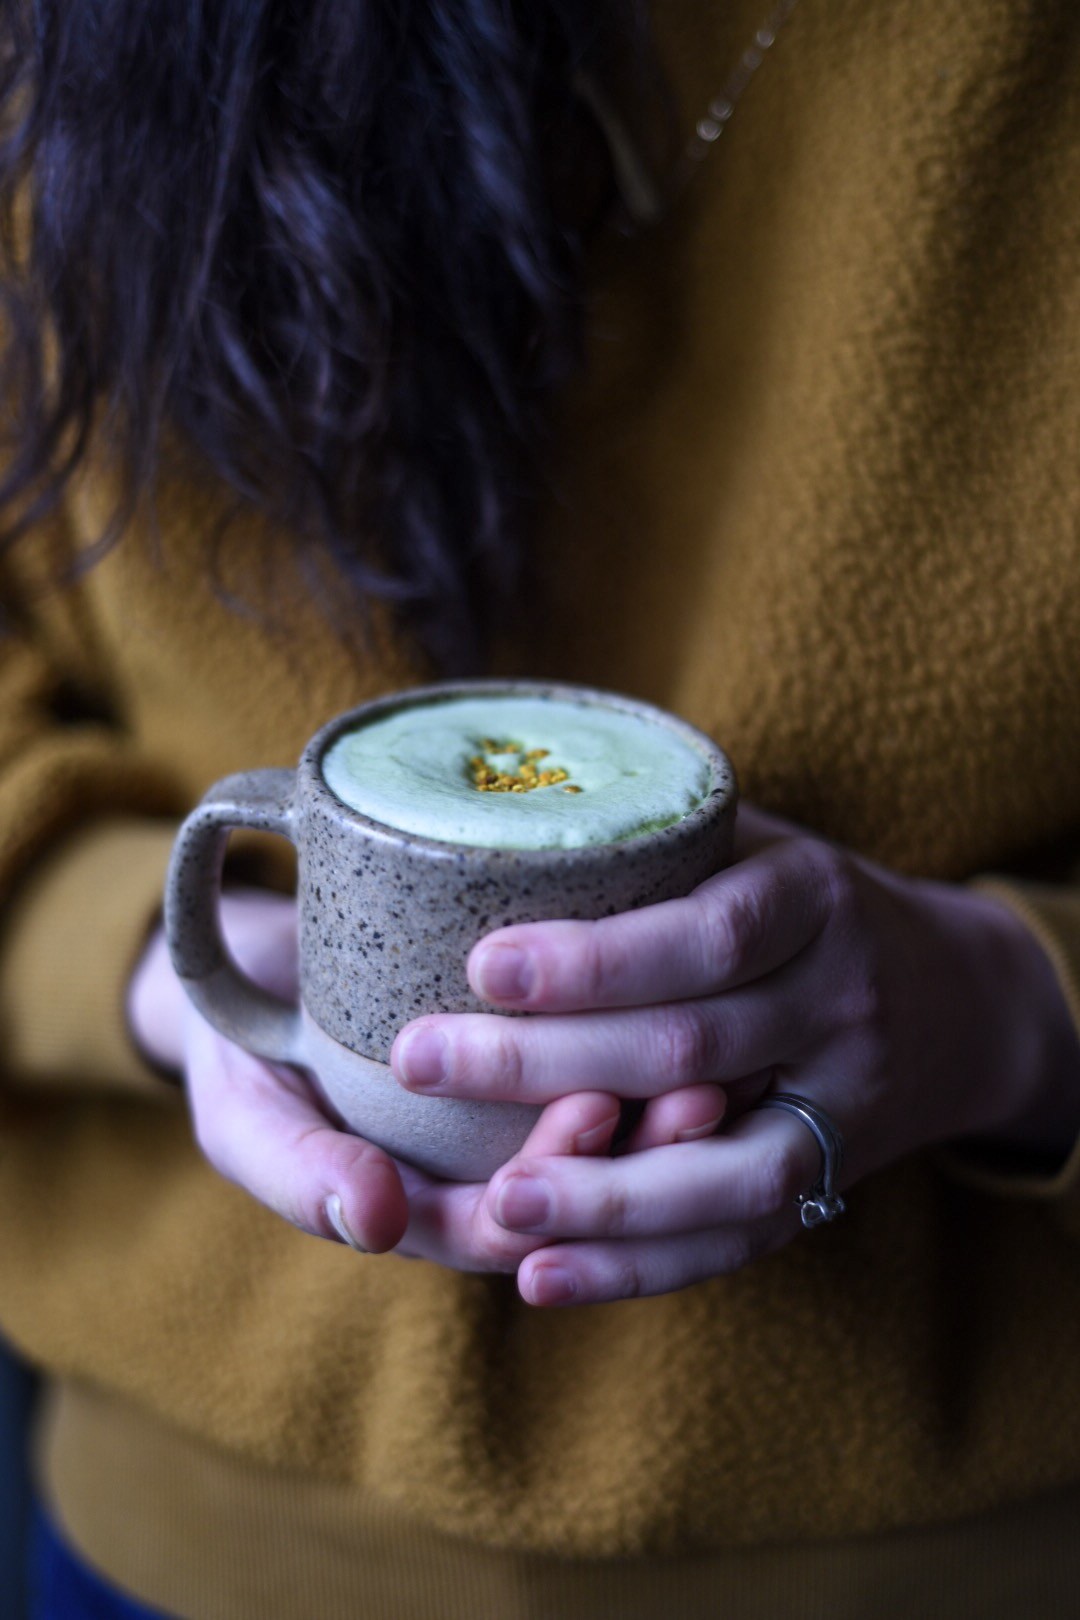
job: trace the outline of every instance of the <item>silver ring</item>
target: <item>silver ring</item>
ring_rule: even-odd
[[[845,1202],[834,1189],[843,1163],[843,1141],[839,1131],[827,1113],[794,1094],[774,1093],[765,1097],[755,1106],[759,1109],[776,1108],[796,1115],[812,1132],[822,1153],[822,1169],[817,1179],[808,1191],[797,1196],[796,1201],[804,1227],[811,1228],[834,1219],[845,1210]]]

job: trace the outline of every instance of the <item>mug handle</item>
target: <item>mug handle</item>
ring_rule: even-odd
[[[230,956],[221,933],[219,914],[222,869],[230,831],[243,828],[278,834],[295,843],[295,769],[262,769],[228,776],[212,786],[181,827],[172,852],[165,890],[165,931],[173,965],[196,1009],[222,1034],[255,1055],[271,1061],[303,1064],[305,1045],[300,1010],[279,1000],[240,972]]]

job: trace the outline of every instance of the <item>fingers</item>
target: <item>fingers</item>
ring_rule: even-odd
[[[617,1097],[601,1092],[582,1092],[563,1097],[544,1109],[517,1157],[528,1155],[535,1157],[589,1155],[605,1153],[609,1150],[620,1119],[620,1103]]]
[[[710,1084],[686,1087],[651,1099],[646,1103],[640,1119],[618,1149],[619,1153],[637,1153],[656,1147],[703,1139],[716,1134],[726,1119],[735,1118],[753,1108],[772,1085],[775,1071],[769,1069],[745,1077],[723,1088]]]
[[[591,1095],[564,1099],[550,1106],[523,1153],[501,1171],[489,1186],[447,1187],[403,1166],[413,1217],[399,1253],[423,1256],[461,1270],[517,1272],[523,1298],[532,1305],[580,1304],[667,1292],[740,1267],[786,1242],[801,1229],[794,1197],[817,1177],[819,1163],[809,1163],[816,1145],[799,1124],[776,1114],[741,1119],[727,1140],[732,1150],[722,1161],[716,1154],[689,1159],[690,1147],[664,1148],[616,1161],[581,1155],[576,1146],[595,1124],[611,1128],[613,1099]],[[518,1231],[496,1218],[492,1203],[508,1185],[540,1177],[556,1191],[553,1217],[544,1226],[577,1228],[576,1241],[563,1242],[569,1231]],[[652,1211],[670,1202],[672,1185],[682,1182],[688,1190],[682,1206],[687,1221],[722,1210],[767,1211],[700,1229],[658,1232]],[[631,1163],[637,1172],[621,1190],[609,1172]],[[531,1149],[551,1145],[559,1156],[531,1157]],[[726,1191],[716,1186],[719,1171],[731,1172]]]
[[[295,901],[268,893],[244,890],[223,894],[220,906],[222,928],[230,953],[244,972],[280,998],[294,1003],[298,994]],[[129,1025],[139,1047],[156,1063],[179,1074],[182,1069],[188,998],[171,962],[163,926],[158,926],[150,938],[130,980],[126,1007]]]
[[[575,1089],[608,1091],[625,1098],[646,1098],[707,1082],[729,1082],[786,1061],[826,1034],[830,1009],[827,998],[809,993],[798,962],[757,983],[713,998],[621,1010],[514,1019],[488,1014],[435,1015],[415,1021],[399,1034],[390,1053],[394,1073],[403,1085],[418,1093],[542,1104]]]
[[[409,1200],[409,1225],[395,1252],[411,1258],[422,1258],[454,1270],[513,1273],[525,1257],[538,1246],[538,1240],[500,1228],[484,1205],[485,1184],[445,1184],[405,1166],[402,1173]]]
[[[774,843],[700,886],[691,896],[593,922],[558,921],[505,928],[485,937],[473,950],[468,961],[470,982],[476,994],[497,1005],[544,1012],[640,1006],[707,995],[758,979],[793,958],[824,928],[831,910],[830,868],[817,841],[790,838]]]
[[[201,1149],[214,1168],[292,1224],[309,1233],[373,1252],[388,1250],[400,1240],[409,1218],[405,1195],[395,1163],[381,1149],[335,1128],[320,1110],[306,1081],[290,1070],[271,1067],[229,1043],[192,1010],[185,1032],[187,1083],[195,1131]]]
[[[587,1305],[668,1293],[719,1275],[727,1275],[787,1243],[799,1230],[798,1217],[786,1212],[767,1221],[673,1238],[544,1247],[525,1258],[518,1270],[518,1286],[524,1301],[535,1306]]]
[[[702,1139],[715,1133],[725,1117],[728,1101],[726,1092],[718,1086],[707,1084],[685,1087],[649,1100],[640,1119],[623,1144],[621,1151],[627,1153],[641,1152],[651,1148]],[[525,1153],[534,1151],[526,1144]]]
[[[404,1166],[402,1170],[410,1207],[409,1226],[399,1251],[411,1256],[420,1256],[459,1270],[514,1272],[524,1257],[539,1245],[541,1240],[510,1231],[494,1220],[487,1200],[488,1184],[455,1185],[442,1183]],[[546,1158],[607,1152],[619,1119],[619,1101],[605,1094],[590,1093],[565,1097],[544,1110],[522,1151]]]
[[[491,1186],[496,1206],[511,1196],[507,1190],[518,1175],[545,1180],[553,1195],[547,1225],[558,1230],[554,1240],[525,1257],[518,1270],[519,1289],[526,1302],[538,1306],[597,1303],[671,1292],[712,1276],[728,1274],[786,1243],[801,1230],[795,1197],[815,1180],[821,1166],[811,1137],[794,1122],[772,1115],[746,1115],[728,1136],[688,1147],[661,1149],[624,1160],[576,1165],[576,1187],[549,1162],[508,1167]],[[663,1222],[708,1220],[719,1213],[716,1223],[665,1231]]]
[[[497,1174],[490,1184],[487,1202],[494,1220],[509,1231],[552,1239],[646,1239],[764,1221],[790,1212],[798,1195],[811,1187],[821,1170],[821,1153],[811,1133],[798,1121],[771,1111],[748,1114],[726,1135],[612,1159],[519,1157]]]

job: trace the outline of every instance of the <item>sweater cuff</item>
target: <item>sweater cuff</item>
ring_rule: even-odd
[[[9,907],[0,944],[0,1034],[4,1083],[25,1088],[67,1090],[90,1086],[168,1098],[176,1094],[135,1047],[126,1021],[125,1000],[129,978],[160,912],[167,865],[176,829],[171,822],[118,817],[83,828],[29,874]]]
[[[1006,905],[1030,930],[1044,950],[1054,970],[1072,1021],[1080,1038],[1080,889],[989,878],[976,879],[970,886]],[[1034,1167],[1018,1158],[1009,1163],[1004,1155],[991,1161],[966,1150],[947,1148],[939,1154],[952,1177],[991,1195],[1041,1200],[1054,1205],[1061,1224],[1080,1240],[1080,1139],[1076,1140],[1064,1161],[1052,1167]]]

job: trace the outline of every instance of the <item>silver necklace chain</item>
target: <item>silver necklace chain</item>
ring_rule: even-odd
[[[656,225],[682,194],[723,133],[780,32],[799,0],[779,0],[758,27],[718,94],[711,99],[704,115],[697,121],[694,133],[664,184],[659,182],[648,172],[619,115],[595,80],[581,72],[575,78],[575,91],[588,106],[606,136],[625,217],[622,224],[631,231]]]
[[[751,42],[743,52],[719,93],[710,100],[705,115],[698,120],[694,133],[677,164],[669,184],[668,205],[681,193],[720,138],[781,30],[796,7],[798,0],[780,0],[756,30]]]

